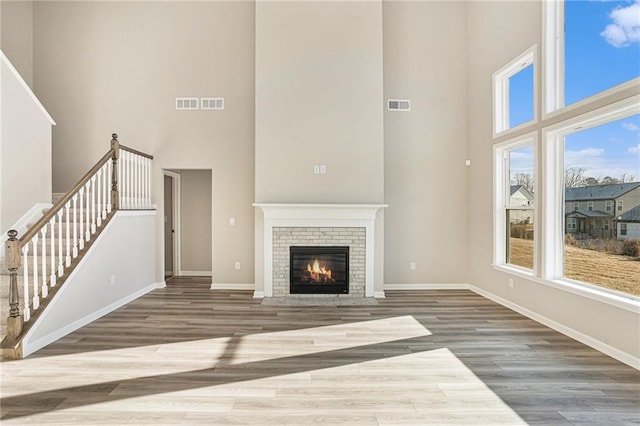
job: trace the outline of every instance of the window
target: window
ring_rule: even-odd
[[[506,264],[530,270],[534,268],[535,203],[534,136],[526,135],[518,139],[513,140],[495,148],[495,160],[498,164],[499,173],[496,177],[496,197],[500,207],[495,214],[496,229],[502,229],[496,242],[495,260],[497,264]]]
[[[634,265],[609,252],[611,246],[607,239],[614,237],[609,231],[607,216],[612,214],[601,211],[606,208],[606,202],[598,199],[619,197],[620,182],[638,174],[638,148],[640,137],[635,127],[627,124],[640,121],[640,97],[636,95],[621,101],[543,128],[544,163],[556,171],[546,176],[546,187],[553,187],[565,194],[565,198],[596,198],[587,202],[588,215],[581,219],[580,234],[570,234],[566,229],[562,239],[556,236],[561,227],[553,227],[553,222],[560,223],[569,212],[564,211],[565,203],[554,203],[554,193],[549,194],[549,210],[544,212],[545,222],[551,224],[544,236],[545,262],[549,268],[545,272],[545,278],[574,281],[601,288],[607,291],[618,291],[640,295],[640,288],[630,287],[628,277],[633,274]]]
[[[535,119],[536,104],[535,95],[535,62],[537,46],[533,46],[494,74],[493,80],[494,88],[494,135],[532,121]]]
[[[619,90],[626,85],[636,83],[640,72],[640,55],[638,49],[637,29],[639,24],[640,5],[637,1],[625,0],[603,1],[565,1],[553,0],[544,2],[545,22],[544,36],[545,54],[544,85],[544,113],[551,113],[566,106],[570,106],[607,91]]]
[[[617,203],[617,211],[619,212],[623,211],[623,202],[622,200],[618,200]]]
[[[636,35],[640,22],[640,0],[593,2],[549,0],[541,2],[544,14],[542,69],[536,59],[535,45],[493,74],[494,140],[494,267],[512,274],[522,273],[538,277],[538,282],[553,286],[567,284],[567,290],[584,294],[612,304],[640,302],[640,285],[629,285],[629,276],[639,275],[636,264],[609,253],[616,247],[615,237],[626,238],[627,226],[616,218],[638,204],[625,197],[626,211],[617,199],[621,197],[619,183],[640,182],[640,95],[632,88],[640,83],[640,38]],[[517,183],[513,175],[527,156],[531,159],[527,166],[542,191],[536,192],[531,205],[516,204]],[[536,113],[538,100],[535,95],[541,83],[541,117]],[[517,105],[533,105],[533,113],[519,113]],[[523,249],[529,235],[533,238],[528,252]],[[531,97],[525,87],[534,87]],[[565,12],[567,17],[567,34],[565,39]],[[615,66],[619,59],[625,62],[619,67]],[[600,52],[606,48],[612,57]],[[605,46],[593,46],[596,40]]]

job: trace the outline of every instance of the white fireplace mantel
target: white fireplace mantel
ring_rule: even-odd
[[[263,210],[264,220],[264,297],[273,297],[273,229],[279,227],[362,227],[366,229],[366,260],[365,283],[365,297],[374,297],[375,245],[375,221],[378,210],[388,206],[384,204],[297,204],[275,203],[255,203],[254,206]],[[256,297],[263,296],[256,293]]]

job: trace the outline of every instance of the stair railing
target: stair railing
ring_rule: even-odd
[[[75,261],[91,244],[97,235],[118,210],[140,210],[151,209],[151,164],[152,156],[121,145],[114,132],[109,150],[80,180],[77,184],[58,201],[32,226],[19,239],[17,231],[9,230],[5,254],[10,279],[9,298],[10,313],[7,323],[7,335],[2,347],[14,348],[25,328],[25,324],[32,323],[61,283],[75,266]],[[23,293],[21,302],[18,286],[18,269],[23,266]],[[23,314],[19,315],[21,305]]]

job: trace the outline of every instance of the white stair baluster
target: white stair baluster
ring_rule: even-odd
[[[102,168],[97,171],[96,183],[97,182],[96,186],[97,186],[97,201],[96,210],[97,208],[96,225],[97,227],[101,226],[102,220],[101,208],[102,192]]]
[[[90,182],[89,180],[86,184],[85,188],[86,204],[85,215],[86,213],[86,220],[85,225],[86,223],[85,232],[85,240],[88,242],[90,239],[91,232],[90,215]]]
[[[142,163],[141,161],[142,157],[138,155],[136,157],[136,166],[137,173],[136,171],[137,181],[137,189],[136,208],[139,209],[141,208],[142,200],[142,167],[141,169]]]
[[[102,207],[101,212],[102,210],[102,218],[106,220],[107,214],[107,210],[109,189],[108,181],[109,183],[108,165],[110,161],[108,160],[103,167],[103,198]]]
[[[38,235],[36,234],[31,241],[33,246],[33,289],[34,293],[33,298],[33,306],[34,310],[38,309],[40,300],[39,301],[38,288]]]
[[[92,209],[91,214],[91,234],[94,234],[96,231],[96,177],[95,175],[90,179],[92,191],[91,189],[91,205]]]
[[[28,243],[22,248],[23,258],[23,283],[24,289],[23,300],[24,304],[23,311],[23,315],[24,321],[28,321],[30,318],[30,304],[29,290],[28,258],[28,254],[29,248]]]
[[[151,159],[147,158],[146,160],[147,164],[147,182],[146,203],[146,208],[151,208],[151,184],[152,178]]]
[[[71,249],[70,226],[70,202],[68,201],[65,205],[65,212],[66,220],[65,218],[66,228],[66,251],[65,266],[68,267],[71,265]]]
[[[77,203],[78,195],[77,193],[72,197],[73,203],[73,246],[72,255],[75,259],[78,255],[78,234],[77,211]]]
[[[50,285],[51,287],[55,287],[56,283],[56,268],[55,243],[55,230],[56,226],[55,214],[51,219],[49,223],[50,231],[50,240],[51,238],[50,245],[51,252]]]
[[[83,186],[79,191],[79,248],[80,250],[84,249],[84,222],[83,218],[84,218],[83,214],[84,198],[85,189]]]
[[[46,298],[48,296],[47,277],[48,276],[46,258],[47,260],[46,247],[46,241],[47,223],[42,228],[41,232],[42,244],[42,253],[41,257],[42,271],[42,276],[41,293],[43,298]]]
[[[107,175],[106,186],[107,190],[106,194],[107,194],[106,198],[107,202],[107,213],[111,213],[112,209],[111,198],[111,189],[112,169],[112,159],[108,160],[106,164],[107,168]]]
[[[58,213],[58,271],[58,277],[62,277],[64,270],[64,259],[62,241],[63,243],[62,232],[62,220],[63,212],[61,208]]]
[[[128,163],[128,174],[127,178],[129,198],[127,208],[131,209],[133,206],[133,166],[132,155],[131,153],[127,153]]]

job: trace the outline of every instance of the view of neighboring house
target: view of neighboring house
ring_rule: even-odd
[[[634,224],[632,228],[635,232],[640,212],[640,182],[630,182],[632,183],[597,185],[574,188],[565,188],[565,233],[572,234],[577,238],[630,238],[626,235],[630,224]]]
[[[514,207],[524,207],[533,206],[534,194],[523,185],[511,185],[510,187],[509,206]],[[510,223],[517,224],[533,224],[533,210],[525,209],[517,210],[516,208],[509,211]]]
[[[616,217],[617,225],[617,238],[620,239],[640,238],[640,204],[622,214]]]

